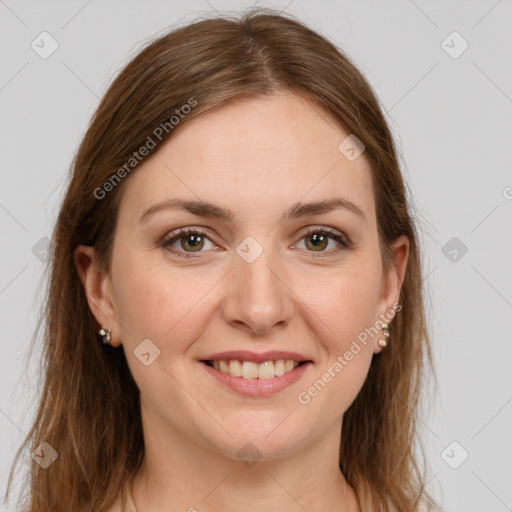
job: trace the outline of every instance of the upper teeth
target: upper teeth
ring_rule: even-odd
[[[221,372],[229,374],[235,377],[251,378],[268,379],[281,376],[286,373],[290,372],[299,365],[299,362],[291,360],[283,360],[269,361],[259,364],[255,362],[235,360],[213,360],[213,367]]]

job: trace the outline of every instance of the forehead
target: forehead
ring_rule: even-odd
[[[204,113],[186,123],[150,158],[140,164],[129,179],[122,203],[136,214],[154,203],[175,197],[208,200],[237,212],[240,216],[280,210],[293,203],[321,200],[339,196],[346,197],[358,205],[370,221],[374,216],[372,184],[370,168],[364,154],[352,162],[339,151],[339,145],[349,134],[326,112],[318,106],[295,94],[287,93],[262,97],[235,99],[215,110]]]

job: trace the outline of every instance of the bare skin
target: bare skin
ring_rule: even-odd
[[[357,498],[338,467],[342,417],[364,384],[372,359],[381,349],[377,341],[383,334],[370,338],[339,372],[332,365],[351,348],[358,335],[396,307],[407,262],[409,243],[405,236],[396,240],[392,248],[395,268],[384,274],[379,247],[370,169],[364,154],[350,162],[337,147],[347,135],[328,115],[296,94],[286,94],[233,101],[217,110],[202,115],[183,125],[157,153],[140,164],[125,184],[116,231],[110,274],[98,267],[93,249],[82,245],[74,253],[90,307],[100,325],[112,328],[112,345],[124,347],[130,369],[140,390],[145,444],[145,462],[133,481],[132,492],[138,511],[308,511],[335,510],[359,512]],[[227,387],[212,376],[201,358],[226,350],[247,350],[258,353],[274,350],[295,351],[311,361],[298,381],[278,392],[263,396],[246,396]],[[209,217],[181,209],[162,209],[143,215],[149,208],[171,199],[202,200],[232,211],[232,220]],[[283,216],[293,205],[330,200],[343,197],[359,208],[363,217],[344,207],[294,218]],[[146,367],[133,352],[147,338],[160,350],[160,355]],[[235,249],[250,236],[258,245],[241,245],[251,251],[259,246],[262,252],[250,263]],[[331,380],[315,395],[307,391],[330,368]],[[168,241],[180,227],[205,232]],[[253,449],[253,466],[241,459],[240,449]],[[334,238],[337,234],[350,243],[347,248]]]

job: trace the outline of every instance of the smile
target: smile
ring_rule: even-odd
[[[304,361],[300,362],[289,359],[288,360],[281,359],[273,361],[266,361],[259,364],[252,361],[230,360],[223,360],[205,361],[206,364],[223,373],[236,377],[240,377],[246,379],[271,379],[276,377],[280,377],[291,372],[297,367],[305,363]]]
[[[253,397],[273,395],[296,383],[313,363],[309,361],[279,360],[257,363],[252,361],[232,360],[200,360],[201,365],[216,382],[236,393]]]

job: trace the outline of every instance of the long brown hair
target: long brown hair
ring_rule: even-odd
[[[136,151],[147,143],[149,137],[160,146],[173,135],[169,121],[192,97],[196,105],[180,118],[178,129],[191,119],[236,97],[264,95],[287,90],[305,94],[313,103],[329,112],[348,133],[354,134],[365,144],[365,155],[371,165],[378,230],[384,268],[391,266],[389,247],[396,238],[405,233],[410,243],[409,259],[399,301],[402,307],[392,323],[392,343],[373,361],[363,387],[343,419],[340,468],[357,493],[363,512],[416,511],[421,500],[431,507],[435,504],[427,492],[417,453],[416,415],[425,370],[433,365],[427,329],[418,239],[393,140],[379,103],[366,80],[346,56],[330,42],[295,19],[270,10],[257,9],[235,18],[204,19],[172,31],[147,45],[117,76],[96,110],[74,160],[67,189],[52,238],[50,275],[41,330],[43,342],[42,391],[36,417],[26,440],[17,453],[7,488],[7,498],[13,471],[22,451],[46,442],[58,452],[58,459],[46,469],[31,463],[26,511],[109,510],[124,483],[139,469],[144,453],[139,394],[122,350],[102,345],[97,336],[98,326],[89,309],[73,258],[73,250],[80,244],[93,245],[108,270],[119,202],[131,169],[126,166]],[[115,173],[124,166],[123,180],[112,181]],[[159,137],[155,137],[155,127],[166,126]]]

